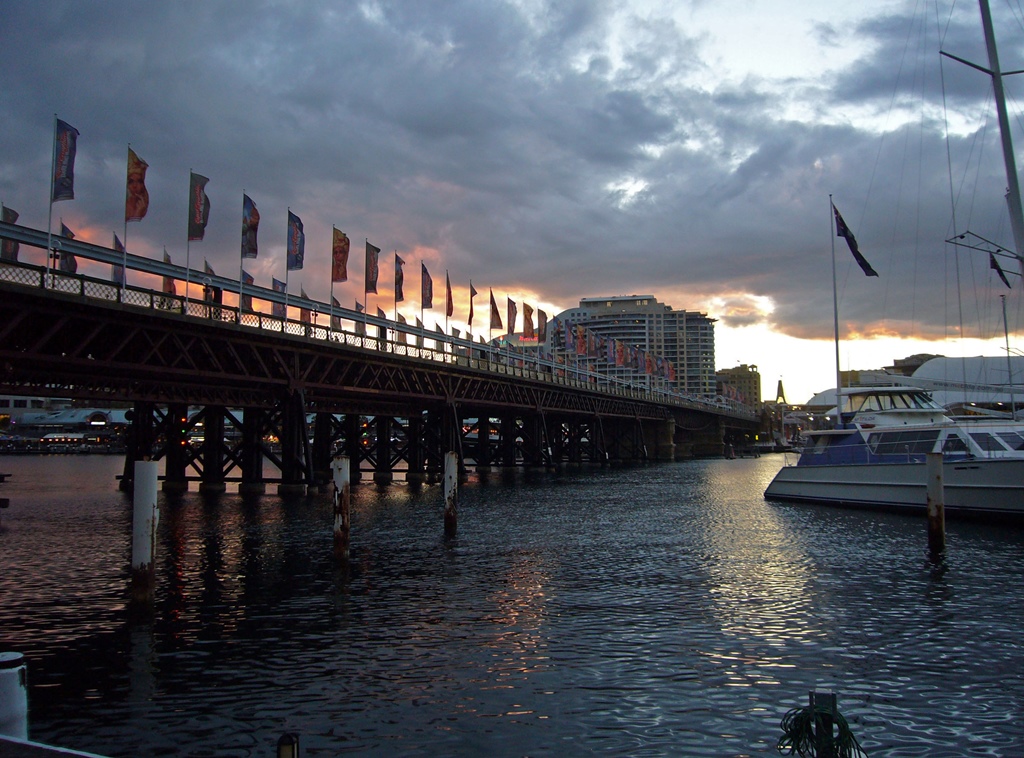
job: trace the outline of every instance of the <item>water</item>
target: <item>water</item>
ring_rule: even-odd
[[[15,474],[0,490],[11,502],[0,528],[0,650],[18,650],[30,660],[31,739],[113,756],[271,756],[281,733],[300,734],[304,755],[703,756],[775,755],[782,714],[806,703],[809,689],[833,689],[856,737],[871,756],[1024,755],[1023,531],[950,522],[945,563],[929,562],[924,521],[904,516],[766,503],[761,495],[782,457],[689,462],[616,470],[472,480],[461,489],[458,538],[444,541],[440,488],[360,485],[352,493],[353,546],[347,567],[333,559],[329,495],[285,502],[275,495],[243,500],[236,494],[161,500],[157,590],[153,618],[130,618],[125,603],[130,545],[130,506],[113,481],[123,462],[111,455],[0,458],[1,469]]]

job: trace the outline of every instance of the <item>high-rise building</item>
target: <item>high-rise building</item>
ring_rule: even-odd
[[[649,386],[660,383],[679,393],[712,398],[715,393],[715,375],[714,320],[703,313],[688,311],[677,311],[648,295],[582,298],[578,307],[566,310],[556,317],[559,321],[581,324],[592,333],[633,346],[670,361],[675,370],[675,382],[670,382],[660,377],[651,377],[642,368],[612,365],[600,359],[568,357],[592,365],[594,370],[608,373],[620,380],[639,386]],[[564,347],[561,335],[555,335],[553,329],[549,329],[547,346],[558,354]]]

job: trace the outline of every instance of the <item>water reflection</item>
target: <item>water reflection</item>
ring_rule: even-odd
[[[1012,754],[1023,750],[1024,728],[1014,718],[1024,704],[1024,682],[1007,674],[1023,667],[1020,535],[977,525],[950,524],[947,553],[939,563],[928,560],[925,525],[901,516],[765,503],[760,493],[782,460],[769,457],[559,475],[473,478],[461,492],[459,536],[444,540],[440,488],[361,485],[352,492],[352,548],[347,563],[334,559],[331,498],[162,496],[157,591],[151,615],[133,618],[125,609],[130,507],[112,485],[118,462],[66,460],[75,491],[53,487],[55,461],[25,460],[5,487],[12,503],[0,534],[0,645],[26,653],[32,663],[32,737],[110,755],[267,755],[281,732],[299,732],[309,754],[500,755],[568,753],[749,755],[773,753],[780,717],[812,688],[834,689],[858,739],[872,755]]]

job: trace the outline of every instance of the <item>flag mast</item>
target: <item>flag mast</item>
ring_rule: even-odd
[[[51,162],[49,204],[47,240],[46,273],[44,281],[44,288],[46,282],[50,277],[50,260],[53,255],[52,234],[52,211],[54,199],[55,179],[57,148],[57,114],[54,112],[53,121],[53,140]]]
[[[831,240],[832,273],[833,285],[833,302],[835,357],[837,415],[836,422],[837,428],[841,428],[842,415],[840,355],[838,307],[836,266],[835,243],[836,235],[832,231],[834,212],[833,196],[830,192],[829,197],[830,210],[829,227],[829,236]]]

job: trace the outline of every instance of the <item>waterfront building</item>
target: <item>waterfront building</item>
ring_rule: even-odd
[[[743,364],[730,369],[720,369],[716,375],[716,386],[718,394],[730,400],[734,400],[755,410],[761,406],[761,378],[756,365]]]
[[[556,316],[557,321],[582,325],[592,333],[639,348],[646,352],[670,361],[674,369],[674,380],[651,376],[642,367],[609,365],[606,361],[594,368],[635,386],[650,386],[653,381],[677,393],[711,398],[715,395],[715,363],[714,320],[703,313],[683,310],[678,311],[648,295],[582,298],[578,307],[566,310]],[[559,334],[549,328],[546,345],[556,355],[563,355],[568,361],[598,362],[591,359],[566,356]]]

